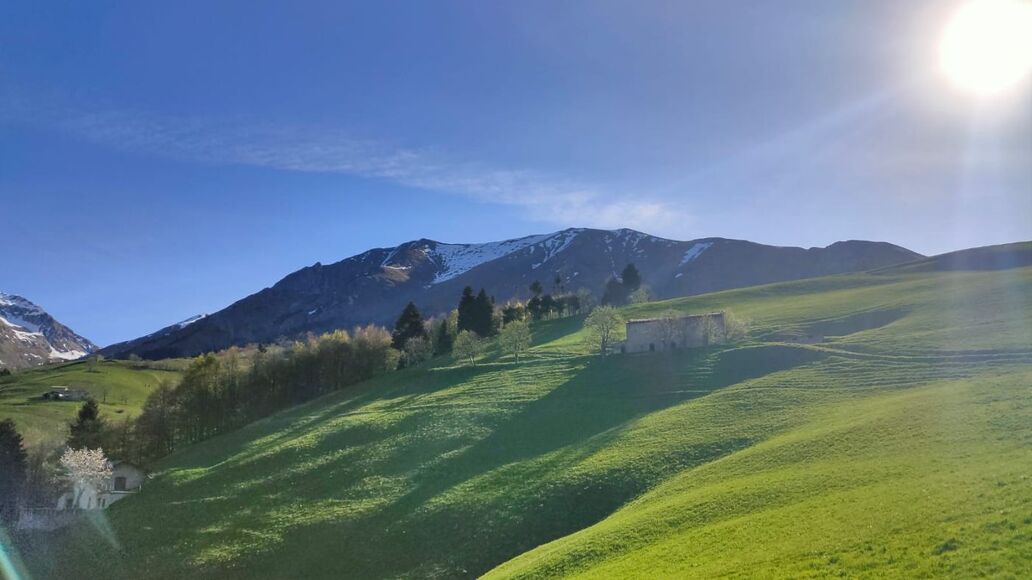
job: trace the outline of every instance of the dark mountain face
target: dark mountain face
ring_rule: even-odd
[[[35,366],[65,360],[75,360],[95,351],[97,347],[91,342],[75,333],[56,320],[41,308],[25,298],[0,292],[0,367],[13,369]]]
[[[584,288],[599,296],[607,279],[622,270],[627,263],[634,263],[656,298],[668,298],[758,284],[876,268],[919,259],[920,255],[892,244],[860,241],[839,242],[826,248],[773,247],[744,241],[715,238],[686,241],[667,240],[631,230],[568,229],[556,233],[481,244],[448,244],[422,239],[391,248],[374,249],[328,266],[317,264],[292,273],[273,286],[239,301],[221,311],[188,324],[174,325],[146,337],[104,348],[103,353],[120,358],[134,353],[146,358],[190,356],[221,348],[371,323],[391,324],[408,301],[413,301],[425,315],[441,314],[455,307],[463,287],[485,288],[499,302],[529,296],[528,286],[537,279],[551,292],[557,275],[567,292]]]

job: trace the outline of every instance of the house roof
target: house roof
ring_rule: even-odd
[[[135,469],[141,472],[145,471],[140,467],[136,465],[126,461],[122,460],[114,460],[110,462],[112,467],[112,468],[119,467],[127,467]]]

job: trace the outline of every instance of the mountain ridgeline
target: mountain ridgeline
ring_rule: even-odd
[[[133,354],[152,359],[194,355],[229,347],[372,323],[390,324],[409,300],[427,314],[440,314],[453,309],[464,286],[483,287],[499,304],[512,298],[529,298],[528,286],[537,279],[550,291],[557,280],[566,292],[584,288],[599,296],[607,280],[634,262],[645,284],[656,298],[678,297],[759,284],[880,268],[920,259],[921,255],[890,243],[861,241],[838,242],[824,248],[774,247],[746,241],[716,238],[681,241],[665,239],[630,230],[567,229],[559,232],[497,242],[474,244],[448,244],[426,239],[408,242],[392,248],[376,248],[330,265],[316,264],[292,273],[272,286],[245,298],[216,313],[171,326],[150,335],[104,348],[102,353],[116,358]]]

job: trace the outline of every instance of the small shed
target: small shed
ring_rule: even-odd
[[[83,401],[90,398],[90,393],[83,389],[75,389],[65,386],[56,386],[42,395],[43,400],[64,401]]]

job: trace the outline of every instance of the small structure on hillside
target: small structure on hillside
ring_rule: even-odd
[[[91,485],[81,489],[78,484],[58,498],[56,509],[61,510],[84,509],[84,510],[103,509],[137,491],[142,487],[145,477],[144,471],[128,462],[120,461],[113,461],[112,466],[112,476],[100,489],[94,489]]]
[[[90,398],[90,393],[83,389],[75,389],[65,386],[55,386],[49,391],[45,392],[42,396],[43,400],[64,401],[83,401]]]
[[[726,338],[725,314],[720,312],[679,317],[665,317],[629,320],[626,324],[626,340],[620,352],[646,352],[701,347],[725,342]]]

